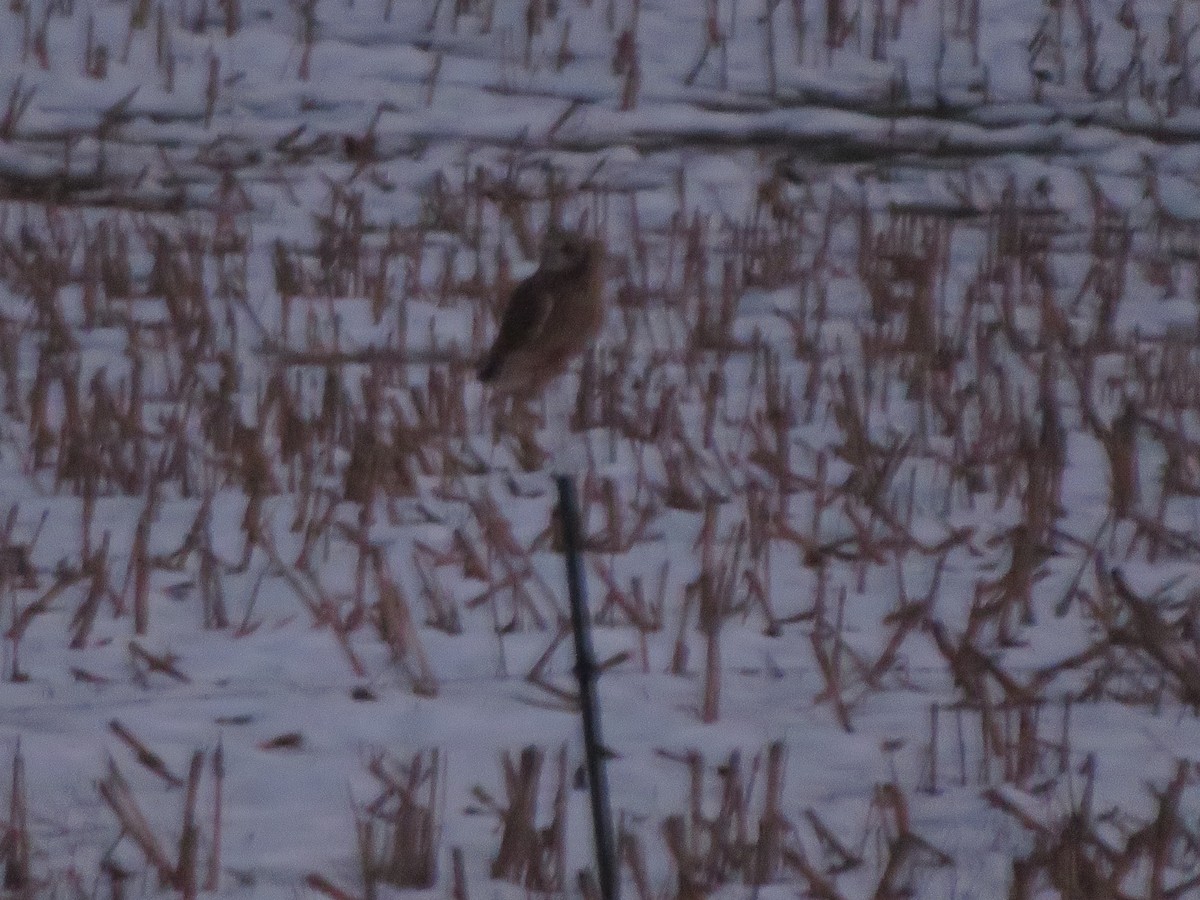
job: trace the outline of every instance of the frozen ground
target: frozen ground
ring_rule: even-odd
[[[10,0],[0,10],[0,592],[5,637],[0,705],[3,888],[15,896],[133,896],[164,890],[262,897],[579,894],[591,844],[549,469],[568,410],[589,535],[588,567],[613,805],[620,817],[625,898],[728,896],[867,898],[1200,897],[1200,269],[1200,88],[1190,62],[1200,10],[1180,0],[862,0],[214,0]],[[608,245],[610,310],[601,346],[547,400],[504,408],[470,374],[551,218],[593,229]]]

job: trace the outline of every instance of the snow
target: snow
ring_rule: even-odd
[[[1009,898],[1015,862],[1048,853],[1075,812],[1131,861],[1119,885],[1131,897],[1196,876],[1200,863],[1181,835],[1197,821],[1198,436],[1195,379],[1200,110],[1189,67],[1197,10],[1175,2],[1039,4],[982,0],[973,40],[968,2],[761,3],[756,0],[322,0],[316,4],[18,0],[0,7],[0,616],[7,632],[0,689],[0,772],[23,760],[29,822],[5,805],[0,820],[28,834],[38,892],[108,893],[114,865],[139,895],[158,891],[156,871],[100,793],[112,760],[170,859],[178,859],[190,757],[206,751],[196,810],[200,882],[214,848],[215,748],[223,753],[217,894],[267,898],[320,894],[311,875],[365,899],[354,821],[381,790],[369,760],[440,751],[436,883],[424,895],[451,891],[451,850],[462,848],[470,897],[520,896],[532,890],[491,876],[500,828],[475,786],[507,804],[501,754],[545,750],[538,827],[550,824],[559,747],[567,750],[566,894],[593,859],[578,714],[561,696],[574,690],[562,556],[554,550],[552,472],[575,473],[592,546],[586,555],[602,713],[613,808],[645,849],[651,894],[682,897],[662,823],[692,813],[688,753],[703,754],[703,815],[728,825],[720,790],[740,752],[753,844],[763,812],[768,746],[783,742],[787,773],[778,799],[789,846],[846,897]],[[599,349],[544,399],[508,407],[471,379],[508,288],[527,274],[552,204],[607,240],[609,313]],[[1157,858],[1132,841],[1183,764],[1174,842]],[[765,886],[715,879],[703,890],[725,896],[817,894],[815,882],[785,858]],[[922,349],[908,276],[928,251],[935,348]],[[1132,508],[1119,514],[1109,473],[1131,452]],[[415,623],[390,640],[382,617],[389,595]],[[816,822],[862,859],[842,872]],[[162,759],[167,778],[141,762],[114,722]],[[1042,867],[1027,896],[1073,896]],[[1025,715],[1037,720],[1032,763],[1015,750]],[[1059,452],[1058,493],[1031,484]],[[702,629],[709,589],[719,594],[715,642]],[[145,634],[134,630],[140,572],[148,600]],[[900,835],[925,841],[892,873]],[[1062,446],[1041,434],[1054,396]],[[833,9],[842,9],[844,40],[825,33]],[[20,869],[12,843],[0,842],[5,871]],[[586,422],[561,434],[579,396]],[[635,871],[625,860],[623,895],[637,897]],[[1121,288],[1101,334],[1106,287]],[[720,702],[705,708],[710,661]],[[1121,444],[1125,409],[1135,412],[1134,436]],[[1080,11],[1098,23],[1091,52]],[[1049,528],[1022,544],[1044,511]]]

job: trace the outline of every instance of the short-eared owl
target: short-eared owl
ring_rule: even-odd
[[[515,287],[509,299],[494,343],[478,369],[479,380],[505,392],[524,394],[535,393],[564,371],[572,359],[587,348],[600,330],[604,315],[602,262],[603,248],[600,242],[574,232],[552,230],[545,239],[539,269]]]

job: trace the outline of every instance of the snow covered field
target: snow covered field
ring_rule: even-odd
[[[595,895],[588,811],[550,463],[568,407],[588,535],[587,567],[625,898],[1200,898],[1200,85],[1191,66],[1200,7],[1179,0],[127,0],[7,0],[0,12],[0,746],[0,867],[6,896],[142,896],[160,891],[270,897]],[[591,228],[608,245],[608,318],[600,346],[543,402],[505,406],[475,384],[471,369],[550,220]]]

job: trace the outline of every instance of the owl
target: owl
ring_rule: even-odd
[[[564,372],[572,359],[589,347],[603,324],[604,312],[602,262],[604,253],[602,243],[575,232],[551,230],[544,241],[539,269],[515,287],[507,303],[496,339],[477,370],[480,381],[506,393],[525,395],[535,394]]]

